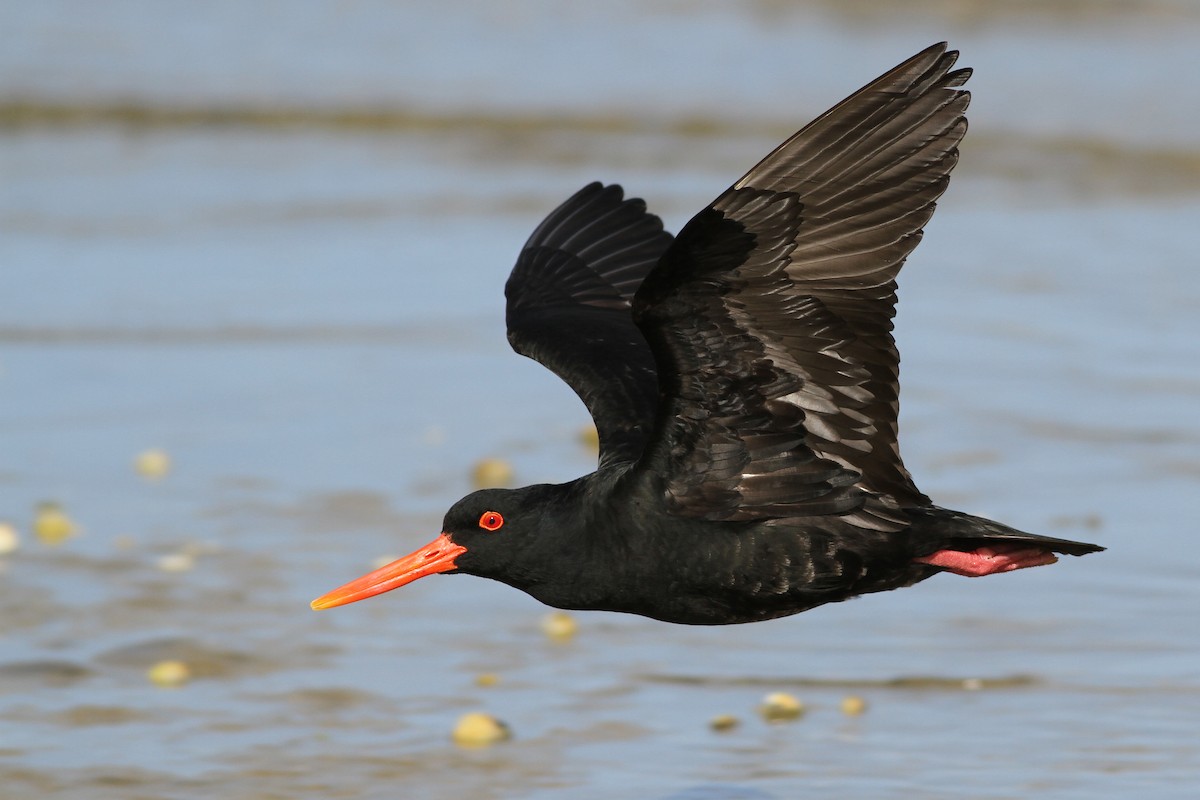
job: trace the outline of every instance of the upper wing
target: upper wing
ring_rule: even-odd
[[[599,433],[601,465],[635,460],[641,455],[657,403],[657,379],[653,356],[631,316],[631,301],[639,285],[673,240],[657,216],[650,214],[640,199],[624,200],[621,186],[591,183],[563,203],[537,227],[525,245],[506,284],[508,338],[515,351],[541,362],[571,386],[590,411]]]
[[[639,469],[666,477],[662,488],[676,514],[716,519],[747,519],[855,512],[856,523],[885,530],[900,524],[897,506],[926,503],[902,464],[897,448],[898,354],[891,334],[897,272],[916,244],[957,159],[969,95],[960,89],[970,70],[949,71],[958,55],[940,44],[923,51],[848,98],[789,139],[687,224],[636,296],[634,314],[656,357],[664,398],[657,428]]]

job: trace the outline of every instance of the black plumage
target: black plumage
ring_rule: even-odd
[[[516,351],[544,363],[572,387],[593,415],[601,441],[598,471],[566,484],[475,492],[447,513],[441,535],[425,548],[313,602],[316,608],[351,602],[435,572],[463,572],[498,579],[558,607],[626,611],[680,623],[720,624],[773,618],[864,593],[904,587],[944,570],[974,576],[1051,563],[1055,553],[1079,555],[1103,549],[1095,545],[1040,536],[934,505],[915,485],[897,451],[898,355],[891,332],[896,300],[896,276],[947,186],[966,127],[968,69],[952,69],[957,55],[941,44],[927,49],[868,85],[792,136],[671,237],[640,200],[624,198],[621,187],[589,184],[551,213],[526,242],[506,287],[509,340]]]

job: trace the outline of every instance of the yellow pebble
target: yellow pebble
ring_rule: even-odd
[[[485,458],[476,463],[473,469],[472,476],[473,485],[478,489],[487,488],[501,488],[513,484],[514,472],[512,465],[508,462],[497,458]]]
[[[505,724],[489,714],[478,712],[473,712],[464,715],[460,718],[453,731],[452,738],[455,743],[462,747],[485,747],[511,738],[511,731]]]
[[[867,704],[864,698],[856,695],[850,695],[843,698],[840,706],[843,713],[849,716],[857,716],[863,714],[867,708]]]
[[[793,696],[782,692],[776,692],[765,696],[759,709],[761,715],[769,722],[777,722],[795,720],[802,716],[805,710],[803,703]]]
[[[134,462],[135,470],[145,478],[154,480],[162,478],[169,472],[171,465],[170,458],[166,452],[160,449],[152,448],[139,453],[136,457]]]
[[[599,447],[599,438],[597,428],[593,425],[587,425],[580,430],[579,439],[582,444],[592,450],[598,451]]]
[[[574,618],[562,611],[555,611],[543,617],[540,626],[544,634],[549,638],[556,641],[566,641],[572,638],[577,633],[578,625]]]
[[[480,687],[489,687],[494,686],[499,683],[500,677],[494,673],[482,673],[475,677],[475,684]]]
[[[165,660],[156,663],[147,671],[147,676],[152,683],[164,687],[178,687],[186,683],[190,678],[190,670],[186,663],[176,660]]]
[[[20,546],[20,535],[14,526],[6,522],[0,522],[0,556],[10,555],[18,550]]]
[[[712,718],[709,723],[710,730],[722,732],[730,730],[738,726],[740,722],[738,718],[729,714],[722,714]]]
[[[50,545],[59,545],[77,533],[76,525],[56,503],[43,503],[38,506],[34,520],[33,530],[38,539]]]

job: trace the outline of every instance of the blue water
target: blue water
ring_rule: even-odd
[[[902,14],[858,4],[557,4],[211,3],[197,8],[133,1],[0,5],[0,12],[0,380],[0,517],[19,529],[23,547],[0,564],[0,795],[57,797],[786,798],[1189,798],[1200,780],[1200,638],[1195,625],[1200,568],[1190,545],[1200,507],[1200,278],[1194,266],[1200,201],[1195,3],[918,4]],[[902,276],[897,336],[903,356],[902,444],[909,469],[935,500],[1040,532],[1103,543],[1108,553],[978,582],[949,577],[766,624],[698,630],[612,614],[581,614],[571,643],[548,642],[537,626],[545,609],[515,590],[469,577],[432,578],[371,602],[314,615],[310,598],[431,538],[480,457],[504,455],[522,482],[566,480],[591,469],[583,407],[551,373],[507,350],[501,292],[513,256],[542,215],[588,179],[621,181],[677,228],[792,129],[915,50],[945,37],[977,68],[968,142],[953,184]],[[483,709],[512,725],[512,742],[463,752],[448,738],[455,719]],[[58,501],[84,531],[56,549],[32,535],[34,507]],[[797,723],[768,726],[754,711],[764,693],[793,691],[811,707]],[[144,671],[163,657],[191,662],[195,680],[175,690],[152,686]],[[170,475],[151,483],[132,471],[134,454],[155,445],[174,458]],[[191,571],[164,572],[159,557],[194,552]],[[847,718],[838,708],[847,693],[867,698],[867,713]],[[731,733],[709,731],[708,720],[728,712],[742,721]]]

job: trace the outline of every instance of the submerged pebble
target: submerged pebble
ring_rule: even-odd
[[[461,747],[485,747],[511,738],[511,731],[506,724],[491,715],[480,712],[472,712],[462,716],[458,721],[452,733],[452,740]]]
[[[712,718],[709,723],[710,730],[721,732],[731,730],[740,724],[740,720],[732,714],[721,714]]]
[[[472,481],[476,489],[491,488],[503,488],[511,485],[514,478],[514,470],[511,464],[503,459],[495,458],[485,458],[477,462],[472,471]]]
[[[370,567],[372,570],[381,568],[391,563],[399,558],[400,556],[396,554],[385,554],[373,558],[370,562]]]
[[[0,522],[0,556],[10,555],[18,550],[20,546],[20,535],[14,526],[6,522]]]
[[[34,519],[33,530],[39,540],[49,545],[58,545],[77,534],[78,530],[76,525],[59,504],[52,502],[46,502],[38,505]]]
[[[152,448],[141,452],[135,457],[134,464],[135,470],[143,477],[153,480],[161,479],[169,472],[171,465],[170,457],[163,449]]]
[[[178,660],[164,660],[154,664],[147,672],[148,679],[153,683],[159,686],[171,688],[181,686],[189,681],[192,673],[186,663]]]
[[[805,710],[803,703],[792,695],[782,692],[776,692],[765,696],[758,710],[763,718],[769,722],[778,722],[794,720],[802,716]]]
[[[548,638],[557,641],[567,641],[574,637],[578,629],[578,625],[574,618],[562,611],[555,611],[543,617],[540,624],[541,629]]]
[[[599,452],[599,436],[595,425],[586,425],[579,431],[579,440],[583,445],[591,450]]]
[[[842,699],[840,706],[842,712],[849,716],[857,716],[862,714],[866,711],[867,705],[865,699],[860,696],[854,695],[848,695]]]
[[[499,676],[494,673],[482,673],[475,677],[475,684],[480,687],[492,687],[499,683]]]
[[[195,557],[189,552],[179,552],[177,553],[170,553],[159,557],[157,564],[158,568],[162,571],[176,573],[190,571],[195,565]]]

